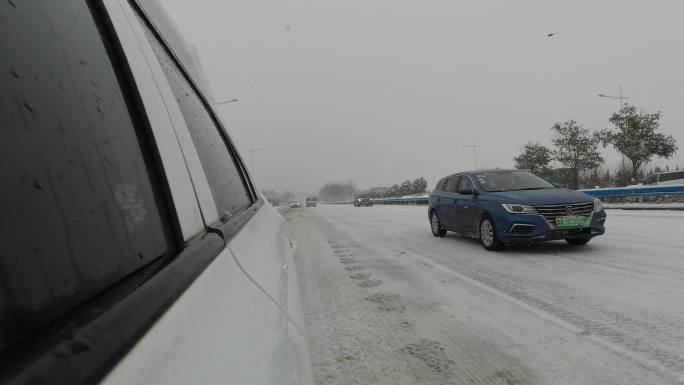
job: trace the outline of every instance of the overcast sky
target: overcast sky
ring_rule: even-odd
[[[675,136],[681,149],[672,160],[657,163],[684,166],[684,3],[679,1],[571,0],[561,1],[459,0],[242,0],[162,0],[189,42],[196,47],[217,100],[240,99],[218,108],[249,167],[251,146],[268,148],[255,154],[254,172],[259,188],[289,189],[301,194],[317,191],[324,182],[353,180],[360,188],[387,185],[418,176],[421,162],[430,187],[445,174],[473,168],[473,152],[461,145],[478,141],[478,167],[512,167],[512,159],[529,140],[550,144],[552,123],[573,118],[592,130],[609,127],[608,117],[619,108],[619,101],[597,97],[599,93],[617,95],[620,84],[628,101],[649,111],[662,110],[662,131]],[[614,150],[604,151],[611,167],[618,161]]]

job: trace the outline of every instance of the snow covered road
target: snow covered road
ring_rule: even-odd
[[[684,384],[684,212],[609,211],[607,234],[582,247],[572,247],[561,241],[527,247],[519,247],[499,253],[487,252],[476,241],[449,234],[444,238],[434,238],[429,231],[425,206],[377,206],[370,208],[324,205],[315,208],[282,210],[298,244],[296,258],[314,373],[318,384],[651,384]]]

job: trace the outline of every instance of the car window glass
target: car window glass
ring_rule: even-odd
[[[551,183],[529,172],[516,170],[512,171],[504,170],[499,171],[492,171],[475,174],[479,184],[485,191],[493,192],[494,191],[509,191],[522,190],[545,189],[555,188]]]
[[[252,200],[230,152],[227,144],[199,96],[154,34],[145,26],[147,36],[168,79],[187,125],[192,139],[197,151],[220,216],[226,214],[233,215],[250,205]]]
[[[150,262],[173,251],[173,239],[157,175],[151,172],[151,151],[131,97],[131,91],[120,84],[111,43],[96,23],[86,0],[75,0],[66,2],[41,1],[39,6],[21,2],[22,7],[0,7],[0,48],[0,115],[3,119],[0,129],[0,201],[2,216],[0,227],[0,351],[72,310]]]
[[[471,190],[473,188],[473,184],[470,178],[466,176],[462,176],[460,180],[460,185],[459,183],[458,191],[465,189]]]
[[[457,192],[457,187],[459,182],[460,176],[456,176],[448,179],[446,183],[444,191],[447,192],[453,193]]]

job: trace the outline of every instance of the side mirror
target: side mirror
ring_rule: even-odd
[[[463,188],[459,189],[458,193],[462,195],[477,195],[478,193],[476,189],[471,187],[469,188]]]

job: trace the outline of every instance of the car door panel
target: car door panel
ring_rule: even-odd
[[[477,214],[479,205],[474,198],[474,195],[456,193],[454,197],[454,202],[452,216],[454,223],[460,233],[465,234],[472,234],[474,230],[473,225],[475,217],[479,215]],[[457,192],[464,188],[473,188],[473,184],[471,179],[467,175],[463,175],[458,185]]]
[[[444,228],[451,231],[455,231],[453,216],[454,192],[458,183],[459,176],[448,177],[445,183],[443,190],[439,195],[438,208],[438,212],[441,223]]]
[[[211,110],[180,68],[142,22],[141,18],[126,0],[105,0],[105,6],[122,21],[120,29],[129,30],[126,37],[149,68],[153,68],[154,84],[158,97],[171,109],[172,127],[186,157],[186,168],[196,192],[191,201],[200,208],[208,230],[221,236],[226,247],[125,357],[108,376],[106,383],[121,384],[133,383],[158,384],[215,384],[222,383],[269,384],[273,383],[310,384],[312,379],[307,346],[303,332],[302,314],[293,255],[294,242],[290,241],[284,219],[267,203],[261,200],[255,202],[239,157],[233,150],[229,138],[220,138],[225,134],[213,118]],[[216,138],[211,143],[214,149],[220,141],[226,146],[222,152],[202,152],[197,136],[199,131]],[[226,164],[235,166],[226,176],[240,181],[225,186],[216,176]],[[234,206],[230,196],[242,190],[242,194]],[[232,205],[230,210],[216,210],[220,206]]]
[[[451,231],[459,232],[458,219],[458,200],[457,187],[461,177],[459,176],[450,177],[445,186],[445,190],[442,199],[443,216],[446,228]]]
[[[109,385],[120,384],[160,384],[169,385],[200,384],[300,384],[312,383],[305,340],[301,331],[243,272],[228,248],[226,247],[126,356],[108,375],[102,383]]]
[[[293,256],[295,242],[290,239],[285,220],[269,203],[264,203],[256,214],[229,242],[229,246],[238,262],[249,276],[301,327],[303,327],[303,319],[296,272]]]

